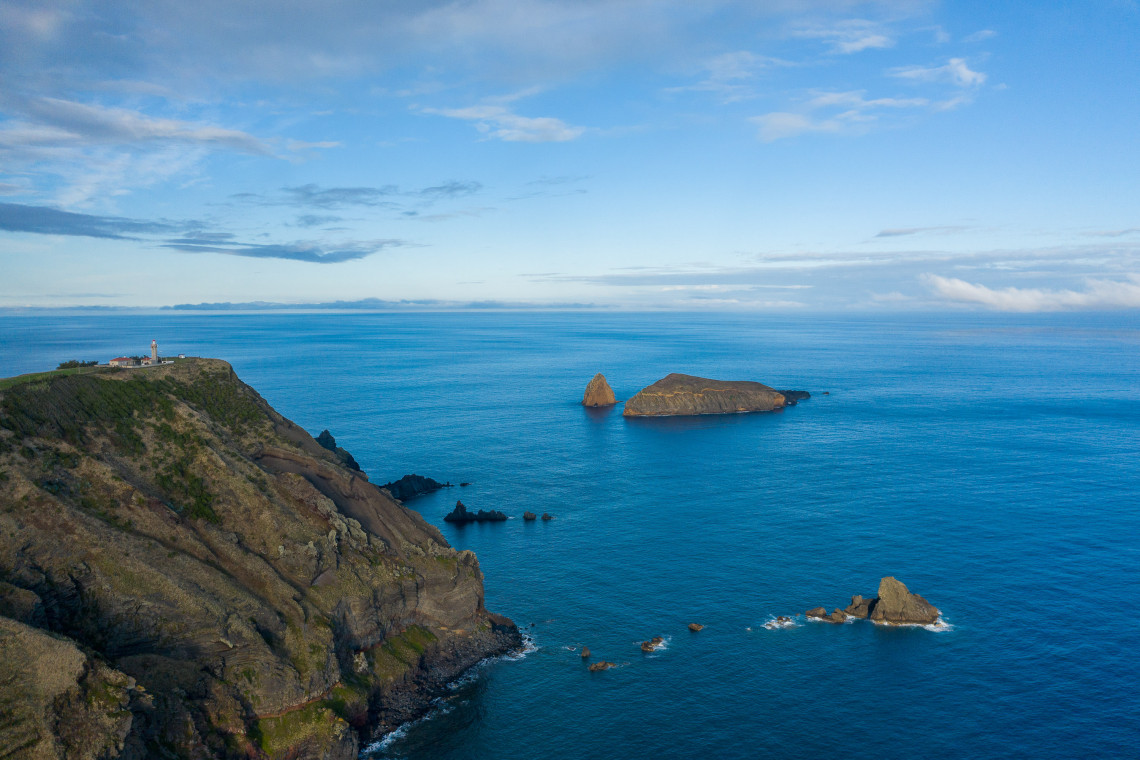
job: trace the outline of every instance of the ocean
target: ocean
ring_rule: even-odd
[[[533,643],[524,655],[486,663],[459,681],[425,718],[370,749],[370,757],[421,760],[620,758],[893,757],[1134,757],[1140,742],[1140,334],[1137,314],[809,316],[589,313],[117,313],[0,315],[0,375],[44,370],[61,361],[146,353],[153,337],[163,353],[222,357],[275,407],[314,435],[327,427],[378,484],[411,473],[467,485],[409,501],[458,548],[475,550],[484,569],[487,608],[515,619]],[[812,398],[780,413],[624,420],[620,409],[588,410],[578,404],[593,373],[603,372],[621,400],[672,371],[812,391]],[[804,609],[845,607],[853,594],[874,595],[881,577],[894,575],[943,611],[943,630],[806,622]],[[441,520],[460,497],[470,509],[499,509],[512,517],[508,522],[456,527]],[[583,645],[618,668],[589,674],[578,652]],[[796,626],[771,631],[763,626],[777,615],[798,615]],[[660,634],[666,648],[646,655],[637,644]],[[523,522],[524,510],[554,514],[551,522]]]

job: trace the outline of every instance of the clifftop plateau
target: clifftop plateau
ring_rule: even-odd
[[[521,637],[513,623],[484,609],[482,574],[473,552],[452,550],[438,530],[349,467],[336,449],[330,451],[274,410],[223,361],[198,358],[147,369],[45,377],[0,386],[0,708],[8,719],[0,723],[0,746],[37,758],[355,758],[361,742],[420,713],[436,690],[481,659],[519,646]]]

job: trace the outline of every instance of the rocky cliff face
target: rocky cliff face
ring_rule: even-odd
[[[377,488],[273,409],[219,360],[188,360],[155,368],[61,377],[7,387],[0,395],[0,698],[21,708],[17,716],[0,724],[0,746],[24,746],[27,758],[355,758],[361,739],[417,715],[433,692],[482,658],[519,645],[518,628],[484,609],[481,571],[473,553],[452,550],[437,529]]]
[[[613,406],[616,402],[616,398],[604,375],[597,373],[590,381],[585,390],[582,402],[583,406],[592,407]]]
[[[623,416],[653,416],[718,414],[775,410],[784,408],[787,404],[785,397],[779,392],[761,383],[748,381],[720,381],[673,373],[643,389],[625,403]]]

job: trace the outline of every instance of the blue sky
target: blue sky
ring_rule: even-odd
[[[1140,308],[1140,55],[1140,5],[1130,0],[1048,3],[604,0],[489,0],[401,2],[67,2],[0,0],[0,307],[255,302],[305,303],[373,298],[421,309],[476,304],[684,309],[820,310],[991,309],[1018,311]]]

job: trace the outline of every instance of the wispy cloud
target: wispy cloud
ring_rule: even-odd
[[[476,194],[484,188],[480,182],[472,180],[450,180],[440,184],[416,189],[403,189],[396,185],[339,187],[324,187],[314,183],[284,187],[274,193],[240,193],[229,196],[233,200],[243,203],[267,206],[292,206],[311,209],[330,210],[351,207],[380,207],[399,211],[405,207],[405,201],[410,198],[423,207],[439,201],[456,199]],[[326,218],[318,215],[311,218]]]
[[[996,289],[955,278],[949,278],[926,273],[922,279],[933,292],[944,299],[957,302],[978,304],[1000,311],[1023,312],[1057,311],[1064,310],[1123,309],[1140,308],[1140,275],[1130,275],[1127,280],[1087,279],[1084,290],[1004,287]]]
[[[732,103],[754,98],[759,95],[756,85],[756,80],[762,72],[773,68],[792,66],[791,62],[777,58],[756,54],[749,51],[735,51],[714,57],[703,64],[705,78],[694,84],[668,88],[664,91],[670,93],[693,92],[704,92],[714,96],[722,103]]]
[[[313,182],[305,185],[281,188],[283,198],[267,199],[260,195],[246,194],[235,196],[243,200],[254,199],[269,205],[293,205],[305,207],[325,209],[341,208],[347,206],[378,206],[384,204],[386,199],[399,193],[398,187],[394,185],[378,187],[338,187],[322,188]]]
[[[552,117],[529,117],[516,114],[506,106],[494,104],[486,104],[462,108],[421,108],[419,112],[474,122],[476,129],[488,139],[497,139],[509,142],[565,142],[574,140],[583,135],[587,129],[583,127],[569,125],[560,119]]]
[[[136,111],[85,104],[56,98],[8,98],[4,103],[6,110],[17,115],[16,122],[0,130],[0,152],[19,149],[103,145],[136,145],[147,142],[177,143],[272,156],[272,151],[265,141],[243,131],[205,124],[147,116]]]
[[[239,242],[235,233],[203,229],[200,222],[153,221],[78,213],[42,206],[0,203],[0,231],[22,233],[72,236],[151,243],[167,249],[187,253],[217,253],[241,257],[272,258],[317,263],[338,263],[364,258],[388,248],[410,245],[406,240],[388,239],[327,243],[320,241],[256,244]]]
[[[830,52],[836,54],[852,54],[871,49],[880,49],[894,47],[895,39],[881,23],[863,19],[850,19],[827,26],[810,26],[797,29],[792,34],[797,37],[811,39],[820,39],[831,46]]]
[[[309,228],[332,224],[342,221],[342,217],[334,215],[304,214],[296,217],[296,224],[299,226]]]
[[[414,193],[421,197],[435,199],[445,198],[450,199],[468,196],[479,192],[482,188],[482,184],[475,181],[451,181],[439,185],[424,188]]]
[[[122,217],[93,215],[70,212],[50,207],[5,203],[0,203],[0,231],[87,237],[124,240],[137,240],[139,235],[170,234],[178,230],[179,226],[164,222],[134,220]]]
[[[247,244],[243,243],[213,244],[206,242],[196,242],[192,240],[177,240],[165,243],[161,247],[186,253],[215,253],[240,257],[267,258],[322,264],[333,264],[362,259],[388,248],[407,245],[405,241],[393,239],[385,240],[358,241],[336,245],[328,245],[311,241],[305,241],[283,244]]]
[[[884,229],[875,235],[876,238],[886,238],[929,234],[944,235],[953,234],[971,229],[969,227],[963,226],[951,226],[938,226]]]
[[[774,112],[750,118],[759,128],[758,137],[766,143],[807,133],[835,133],[852,132],[863,129],[880,118],[878,113],[884,109],[913,109],[930,106],[930,101],[924,98],[865,98],[865,91],[815,93],[804,105],[804,112]],[[819,111],[828,112],[823,115],[815,115]]]
[[[973,33],[963,38],[963,42],[968,43],[976,43],[996,36],[997,32],[991,29],[984,29]]]
[[[1103,230],[1093,231],[1085,233],[1087,236],[1115,238],[1136,234],[1140,234],[1140,227],[1132,227],[1115,230]]]
[[[987,79],[987,75],[983,72],[971,70],[964,58],[951,58],[947,63],[941,66],[928,67],[918,66],[899,67],[889,70],[889,75],[898,78],[924,82],[933,82],[948,83],[965,88],[980,87]]]

